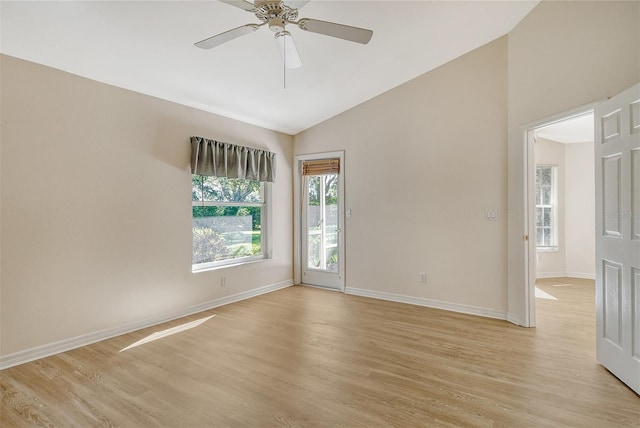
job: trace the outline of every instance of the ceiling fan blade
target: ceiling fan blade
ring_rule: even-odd
[[[285,1],[286,5],[292,8],[296,9],[300,9],[304,6],[309,3],[310,0],[291,0],[289,1]]]
[[[351,41],[363,44],[367,44],[370,40],[373,34],[372,30],[365,29],[329,22],[306,18],[298,20],[297,25],[303,30],[316,33]]]
[[[302,67],[302,62],[300,57],[296,46],[292,36],[288,31],[283,31],[276,34],[275,38],[281,55],[283,59],[286,69],[294,69]]]
[[[246,11],[253,11],[255,10],[255,6],[254,4],[244,0],[218,0],[221,2],[240,8]]]
[[[260,28],[260,25],[256,24],[248,24],[243,26],[235,28],[208,38],[198,42],[194,45],[203,49],[210,49],[224,43],[232,40],[239,37],[253,32]]]

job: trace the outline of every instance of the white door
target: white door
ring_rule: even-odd
[[[313,159],[302,161],[301,194],[302,205],[301,220],[301,283],[335,289],[344,291],[343,219],[343,183],[340,158],[327,158],[325,159]]]
[[[597,106],[595,112],[596,208],[596,281],[597,359],[606,368],[636,392],[640,394],[640,83]]]

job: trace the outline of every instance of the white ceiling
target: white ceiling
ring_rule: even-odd
[[[536,137],[539,137],[544,139],[566,144],[575,143],[583,143],[594,142],[594,115],[592,111],[591,113],[586,114],[567,119],[539,128],[534,131]]]
[[[303,68],[287,71],[287,87],[283,90],[283,68],[272,33],[265,27],[253,33],[207,51],[194,47],[193,43],[213,35],[245,24],[258,22],[254,15],[232,6],[214,1],[89,1],[59,2],[3,1],[0,5],[0,52],[107,83],[293,135],[361,103],[508,33],[539,1],[339,1],[313,0],[300,11],[300,16],[372,29],[375,35],[367,46],[303,31],[294,26],[290,27],[304,64]]]

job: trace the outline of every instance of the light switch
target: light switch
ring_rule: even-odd
[[[485,211],[485,220],[488,221],[497,221],[498,215],[498,214],[497,210],[493,209],[489,209]]]

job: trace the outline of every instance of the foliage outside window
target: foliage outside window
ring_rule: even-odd
[[[338,174],[333,174],[308,176],[306,181],[308,196],[307,220],[308,228],[307,267],[311,269],[327,270],[333,272],[338,272]]]
[[[557,250],[557,166],[539,165],[536,168],[536,245],[538,249],[545,250]]]
[[[192,208],[193,224],[192,269],[199,270],[231,264],[235,264],[265,258],[266,226],[264,228],[266,208],[266,185],[256,180],[251,180],[206,176],[192,175]]]

